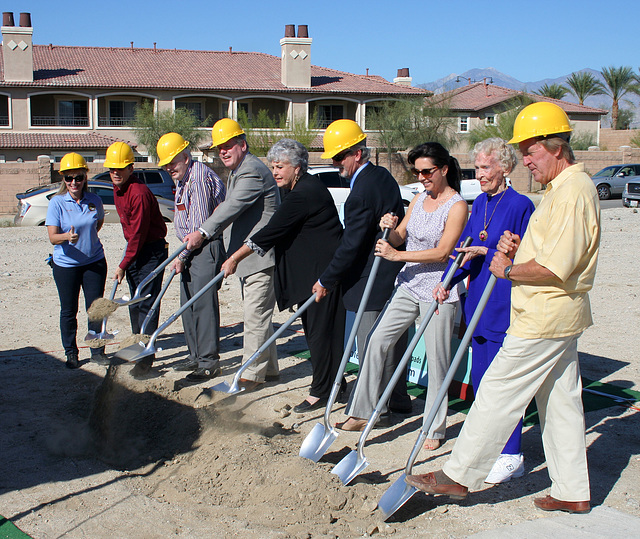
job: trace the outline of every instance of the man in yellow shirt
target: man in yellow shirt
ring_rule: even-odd
[[[466,496],[469,488],[480,488],[504,445],[531,400],[535,397],[539,413],[545,454],[552,484],[549,496],[533,500],[539,509],[584,513],[590,511],[590,498],[582,392],[576,340],[592,322],[588,293],[594,281],[600,238],[600,211],[597,193],[582,164],[576,164],[569,143],[571,128],[565,112],[555,104],[540,101],[524,108],[515,121],[513,143],[518,143],[523,156],[523,163],[531,172],[535,180],[546,186],[544,197],[532,217],[522,239],[508,231],[504,232],[490,267],[492,274],[512,281],[511,323],[504,344],[483,378],[476,399],[448,461],[442,470],[422,475],[411,475],[406,478],[407,483],[425,492],[446,495],[460,499]]]

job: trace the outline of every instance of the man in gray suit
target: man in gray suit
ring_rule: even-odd
[[[279,192],[275,181],[267,166],[250,153],[244,132],[238,123],[228,118],[217,121],[212,130],[212,148],[217,148],[221,160],[230,171],[226,198],[198,230],[186,236],[187,249],[197,249],[205,239],[214,238],[224,232],[224,240],[227,252],[234,253],[246,239],[267,224],[280,202]],[[250,256],[238,269],[237,274],[239,278],[244,302],[244,330],[243,363],[273,334],[272,317],[275,304],[274,279],[275,257],[272,249],[264,257]],[[247,377],[239,379],[240,385],[249,391],[258,388],[268,378],[275,379],[279,374],[275,343],[243,373]]]

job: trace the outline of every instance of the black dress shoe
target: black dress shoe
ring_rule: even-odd
[[[187,358],[187,359],[181,361],[172,366],[173,370],[178,371],[195,371],[198,367],[198,361],[194,359]]]
[[[410,404],[408,407],[402,406],[403,407],[397,406],[393,406],[389,405],[389,411],[396,414],[405,415],[410,415],[412,412],[412,407]]]
[[[99,351],[101,352],[93,353],[91,356],[91,362],[95,363],[102,366],[106,366],[110,364],[110,360],[109,359],[104,352],[105,351]]]
[[[327,404],[327,400],[326,396],[325,398],[321,398],[316,402],[312,404],[308,401],[306,399],[299,404],[293,407],[293,411],[296,413],[304,413],[313,411],[323,407]]]
[[[219,366],[209,368],[198,368],[186,376],[186,379],[190,381],[201,381],[208,380],[214,378],[220,374],[221,370]]]
[[[70,369],[75,369],[79,367],[78,353],[71,353],[66,356],[66,361],[65,366]]]

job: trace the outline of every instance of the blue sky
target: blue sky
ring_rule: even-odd
[[[640,65],[637,24],[640,19],[640,0],[611,0],[603,2],[592,0],[538,0],[531,2],[496,0],[435,0],[382,2],[248,0],[232,2],[121,1],[97,2],[34,0],[3,4],[3,11],[13,10],[17,25],[20,12],[31,12],[35,44],[129,47],[132,40],[136,47],[150,47],[188,49],[252,51],[280,55],[279,41],[287,24],[307,24],[312,42],[311,56],[313,64],[359,74],[370,73],[392,80],[398,68],[409,67],[414,84],[428,82],[473,68],[492,67],[524,82],[557,77],[588,67],[599,70],[604,66],[630,65],[637,72]]]

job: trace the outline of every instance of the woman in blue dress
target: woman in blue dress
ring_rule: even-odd
[[[87,176],[88,168],[83,157],[76,153],[69,153],[62,157],[60,171],[63,176],[63,181],[59,191],[50,201],[45,222],[50,242],[54,245],[53,260],[53,274],[61,303],[60,320],[60,331],[66,357],[66,367],[73,369],[79,367],[78,350],[76,342],[78,305],[80,289],[83,290],[86,309],[96,299],[102,297],[104,290],[107,268],[103,247],[98,237],[98,232],[104,223],[104,213],[102,201],[98,196],[87,191]],[[103,347],[91,349],[92,361],[101,364],[108,364]],[[89,329],[99,333],[101,329],[101,321],[88,322]]]
[[[471,236],[473,241],[470,247],[455,249],[466,253],[462,267],[453,280],[454,284],[469,276],[468,294],[464,302],[465,320],[470,321],[491,274],[489,268],[499,239],[506,229],[522,237],[535,207],[529,198],[519,194],[507,185],[506,178],[517,163],[516,151],[501,138],[490,138],[476,144],[471,153],[475,163],[476,177],[480,182],[483,193],[474,201],[470,217],[460,239]],[[511,283],[505,279],[499,279],[495,286],[472,338],[472,357],[471,378],[475,392],[484,374],[501,346],[510,322],[510,301]],[[524,461],[521,449],[522,420],[517,426],[486,480],[489,483],[500,483],[524,475]],[[439,301],[444,301],[449,295],[440,285],[433,293]]]

